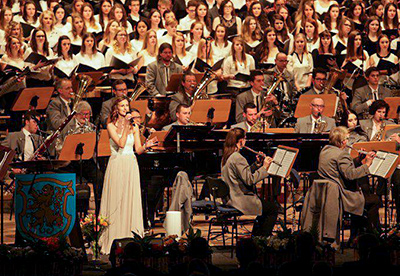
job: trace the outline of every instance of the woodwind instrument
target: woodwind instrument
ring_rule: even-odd
[[[350,145],[346,145],[346,147],[347,147],[359,153],[359,154],[363,154],[367,155],[368,153],[369,152],[359,149],[357,149]]]
[[[249,151],[257,155],[258,156],[259,156],[263,158],[267,157],[267,155],[261,152],[258,152],[254,150],[249,147],[245,146],[242,147]]]

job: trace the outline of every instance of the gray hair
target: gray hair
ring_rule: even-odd
[[[75,106],[77,107],[75,109],[77,113],[82,113],[80,112],[85,111],[89,110],[92,115],[92,109],[90,105],[87,101],[81,101]]]

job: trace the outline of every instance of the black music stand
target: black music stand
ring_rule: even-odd
[[[194,142],[201,141],[208,137],[214,127],[213,126],[195,125],[173,125],[167,135],[165,139],[165,144],[171,144],[176,142],[177,152],[180,153],[181,151],[181,142],[187,142],[189,143]],[[188,148],[191,144],[187,144]]]
[[[6,147],[0,146],[0,184],[1,188],[0,190],[1,194],[0,197],[1,211],[0,209],[1,215],[1,244],[5,243],[4,242],[4,207],[3,188],[5,184],[3,180],[7,173],[9,166],[9,165],[12,161],[15,155],[15,151],[12,150]]]

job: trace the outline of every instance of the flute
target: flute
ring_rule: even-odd
[[[350,145],[347,145],[345,146],[353,150],[354,150],[359,153],[362,154],[367,155],[368,153],[369,152],[360,149],[356,149]],[[384,158],[377,156],[373,157],[379,159],[384,160]]]
[[[266,158],[267,156],[266,154],[261,152],[261,153],[254,150],[246,146],[244,146],[242,147],[253,153],[257,155],[258,156],[262,156],[260,157]],[[276,162],[277,161],[273,161],[271,162],[279,166],[283,166],[282,165]]]

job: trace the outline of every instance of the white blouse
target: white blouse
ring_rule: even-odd
[[[300,88],[304,88],[308,85],[307,84],[309,78],[309,74],[308,73],[312,72],[313,68],[313,62],[312,55],[309,53],[305,54],[301,57],[295,52],[288,56],[288,63],[287,68],[288,72],[292,74],[297,84]]]
[[[149,54],[147,50],[143,50],[138,53],[138,56],[142,56],[143,58],[143,66],[147,66],[151,63],[156,61],[157,59],[157,57],[154,57]]]
[[[231,55],[231,52],[232,44],[229,40],[227,46],[222,45],[222,47],[216,45],[215,41],[214,41],[211,43],[213,51],[213,56],[216,61],[218,61]]]
[[[228,56],[224,61],[223,66],[223,71],[224,75],[235,75],[239,73],[250,75],[250,71],[255,69],[255,62],[253,57],[247,54],[246,55],[246,62],[244,63],[237,62],[237,70],[232,55]],[[248,87],[248,83],[238,80],[237,80],[232,79],[228,80],[228,87],[239,88],[244,88]]]
[[[66,75],[70,75],[71,73],[78,64],[76,61],[76,57],[74,56],[72,56],[72,59],[68,60],[62,59],[56,62],[55,67],[56,67],[66,74]]]
[[[83,55],[81,52],[77,54],[75,58],[77,64],[83,64],[91,67],[95,69],[99,69],[103,67],[105,67],[105,58],[103,54],[99,52],[97,52],[93,55],[89,56],[90,55]]]

